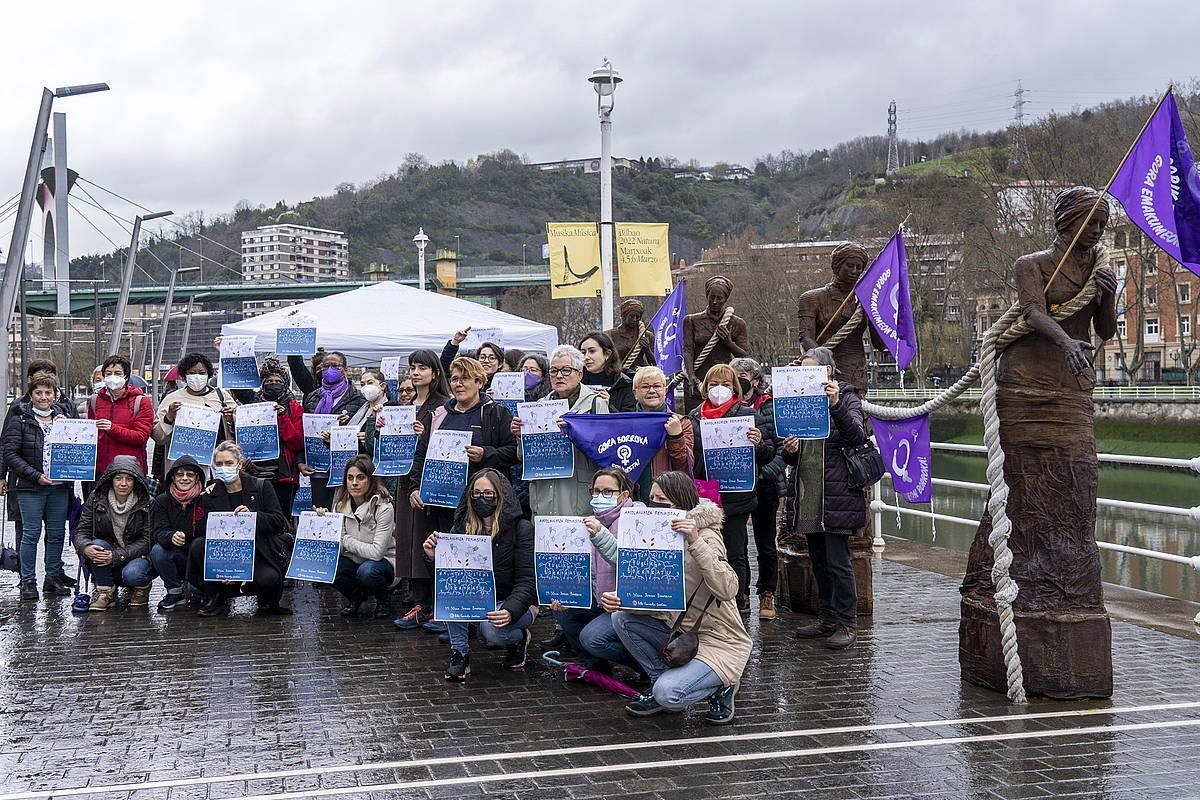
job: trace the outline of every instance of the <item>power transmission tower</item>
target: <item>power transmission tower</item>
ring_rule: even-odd
[[[1014,115],[1011,131],[1011,149],[1009,163],[1010,170],[1023,166],[1027,158],[1024,130],[1024,107],[1029,101],[1025,100],[1024,96],[1027,91],[1023,89],[1022,81],[1018,79],[1016,89],[1013,93],[1014,102],[1012,106]]]
[[[897,135],[897,115],[896,104],[893,99],[889,104],[888,111],[888,155],[887,160],[886,175],[891,176],[899,172],[898,140]]]

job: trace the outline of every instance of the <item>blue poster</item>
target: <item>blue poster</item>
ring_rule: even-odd
[[[186,404],[180,407],[176,414],[167,455],[168,460],[175,461],[185,455],[193,457],[200,465],[207,466],[211,465],[221,422],[221,413],[206,406]]]
[[[555,479],[572,477],[574,473],[574,448],[569,438],[556,423],[570,407],[565,399],[518,403],[518,417],[521,421],[521,437],[522,479],[527,480]]]
[[[828,370],[825,366],[776,367],[772,372],[773,409],[777,436],[781,440],[791,436],[801,439],[822,439],[828,437],[830,430],[829,402],[824,390],[824,382],[829,379]]]
[[[382,476],[400,476],[409,474],[413,463],[418,436],[413,432],[416,406],[386,406],[381,410],[376,423],[376,434],[374,459],[376,466],[376,474]]]
[[[381,358],[380,369],[384,376],[390,398],[393,400],[398,400],[399,377],[401,365],[401,358],[390,356]]]
[[[300,514],[296,529],[294,546],[285,577],[290,579],[329,584],[333,582],[341,549],[341,540],[344,520],[342,514],[328,513],[321,515],[309,511]]]
[[[205,539],[203,573],[203,581],[253,581],[257,512],[211,512],[205,518]]]
[[[220,343],[219,380],[218,385],[224,389],[254,389],[259,387],[260,381],[258,366],[254,352],[255,336],[239,336],[223,336]]]
[[[684,536],[671,528],[672,520],[686,515],[684,510],[632,507],[622,511],[618,536],[618,555],[615,592],[620,600],[621,608],[636,610],[682,611],[686,609],[684,578]]]
[[[264,402],[241,405],[235,409],[235,431],[237,443],[241,446],[247,459],[254,461],[279,459],[280,451],[278,429],[278,417],[274,403]]]
[[[539,605],[548,605],[555,601],[568,608],[591,608],[593,604],[592,587],[592,547],[589,533],[581,518],[576,516],[535,516],[535,574]]]
[[[291,516],[296,517],[300,516],[304,511],[313,511],[313,496],[310,476],[300,473],[298,486],[293,498],[291,512]]]
[[[471,443],[472,433],[465,431],[449,431],[437,430],[431,434],[420,481],[419,498],[426,505],[457,508],[467,482],[468,460],[466,448]]]
[[[736,416],[717,419],[701,419],[701,438],[706,479],[717,481],[721,492],[735,492],[752,491],[755,487],[756,472],[755,447],[748,438],[748,431],[754,426],[754,418],[750,416]]]
[[[92,481],[96,478],[98,432],[95,419],[75,419],[61,416],[53,421],[49,437],[50,455],[47,473],[51,480],[76,481],[74,480]]]
[[[331,460],[329,447],[322,438],[322,433],[329,431],[337,424],[337,415],[327,414],[314,414],[304,413],[303,418],[303,429],[305,449],[305,464],[318,472],[329,472]]]
[[[317,329],[313,327],[281,327],[277,329],[275,351],[278,356],[310,356],[317,352]]]
[[[358,427],[354,425],[342,426],[338,425],[330,429],[330,463],[328,480],[326,486],[331,487],[343,486],[344,476],[347,463],[359,452]]]
[[[492,377],[490,393],[494,401],[504,406],[513,416],[517,416],[517,404],[525,400],[525,372],[497,372]]]
[[[435,555],[434,620],[448,622],[485,622],[487,613],[497,610],[495,579],[492,560],[491,540],[487,536],[439,533]]]

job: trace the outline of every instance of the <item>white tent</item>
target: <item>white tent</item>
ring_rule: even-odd
[[[391,282],[380,283],[306,302],[222,326],[222,335],[255,335],[257,352],[273,352],[276,344],[276,331],[294,310],[316,321],[318,345],[325,349],[342,351],[356,365],[378,364],[383,356],[406,356],[413,350],[427,348],[439,354],[447,341],[456,331],[468,326],[479,328],[499,328],[502,332],[501,346],[549,353],[558,343],[558,333],[555,327],[532,321],[476,303]]]

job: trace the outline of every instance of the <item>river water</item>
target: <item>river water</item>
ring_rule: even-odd
[[[1096,540],[1189,556],[1200,554],[1200,523],[1186,517],[1106,507],[1098,507]],[[1185,507],[1200,505],[1200,476],[1193,472],[1125,467],[1101,466],[1099,497]],[[1200,603],[1200,576],[1191,566],[1101,549],[1104,581]],[[935,485],[933,509],[940,513],[977,520],[985,510],[985,492]],[[934,452],[934,477],[984,483],[986,462],[982,455]],[[968,551],[976,528],[938,520],[935,544],[957,550]],[[903,516],[898,536],[915,541],[934,542],[930,519]],[[883,512],[883,530],[886,535],[897,535],[896,513]],[[886,478],[883,495],[887,504],[898,504]]]

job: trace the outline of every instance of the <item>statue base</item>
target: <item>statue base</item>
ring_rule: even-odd
[[[803,536],[788,536],[786,543],[781,541],[779,549],[779,577],[778,598],[783,607],[798,613],[816,615],[818,611],[818,591],[807,547],[807,539]],[[868,536],[852,536],[851,541],[851,564],[854,572],[857,595],[857,612],[859,616],[871,616],[873,612],[873,582],[872,559],[874,555],[871,546],[872,539]]]
[[[1111,697],[1113,689],[1110,622],[1107,614],[1018,614],[1015,620],[1026,695],[1063,700]],[[997,612],[971,598],[962,598],[959,634],[959,659],[962,680],[1003,693],[1007,693],[1007,681]]]

